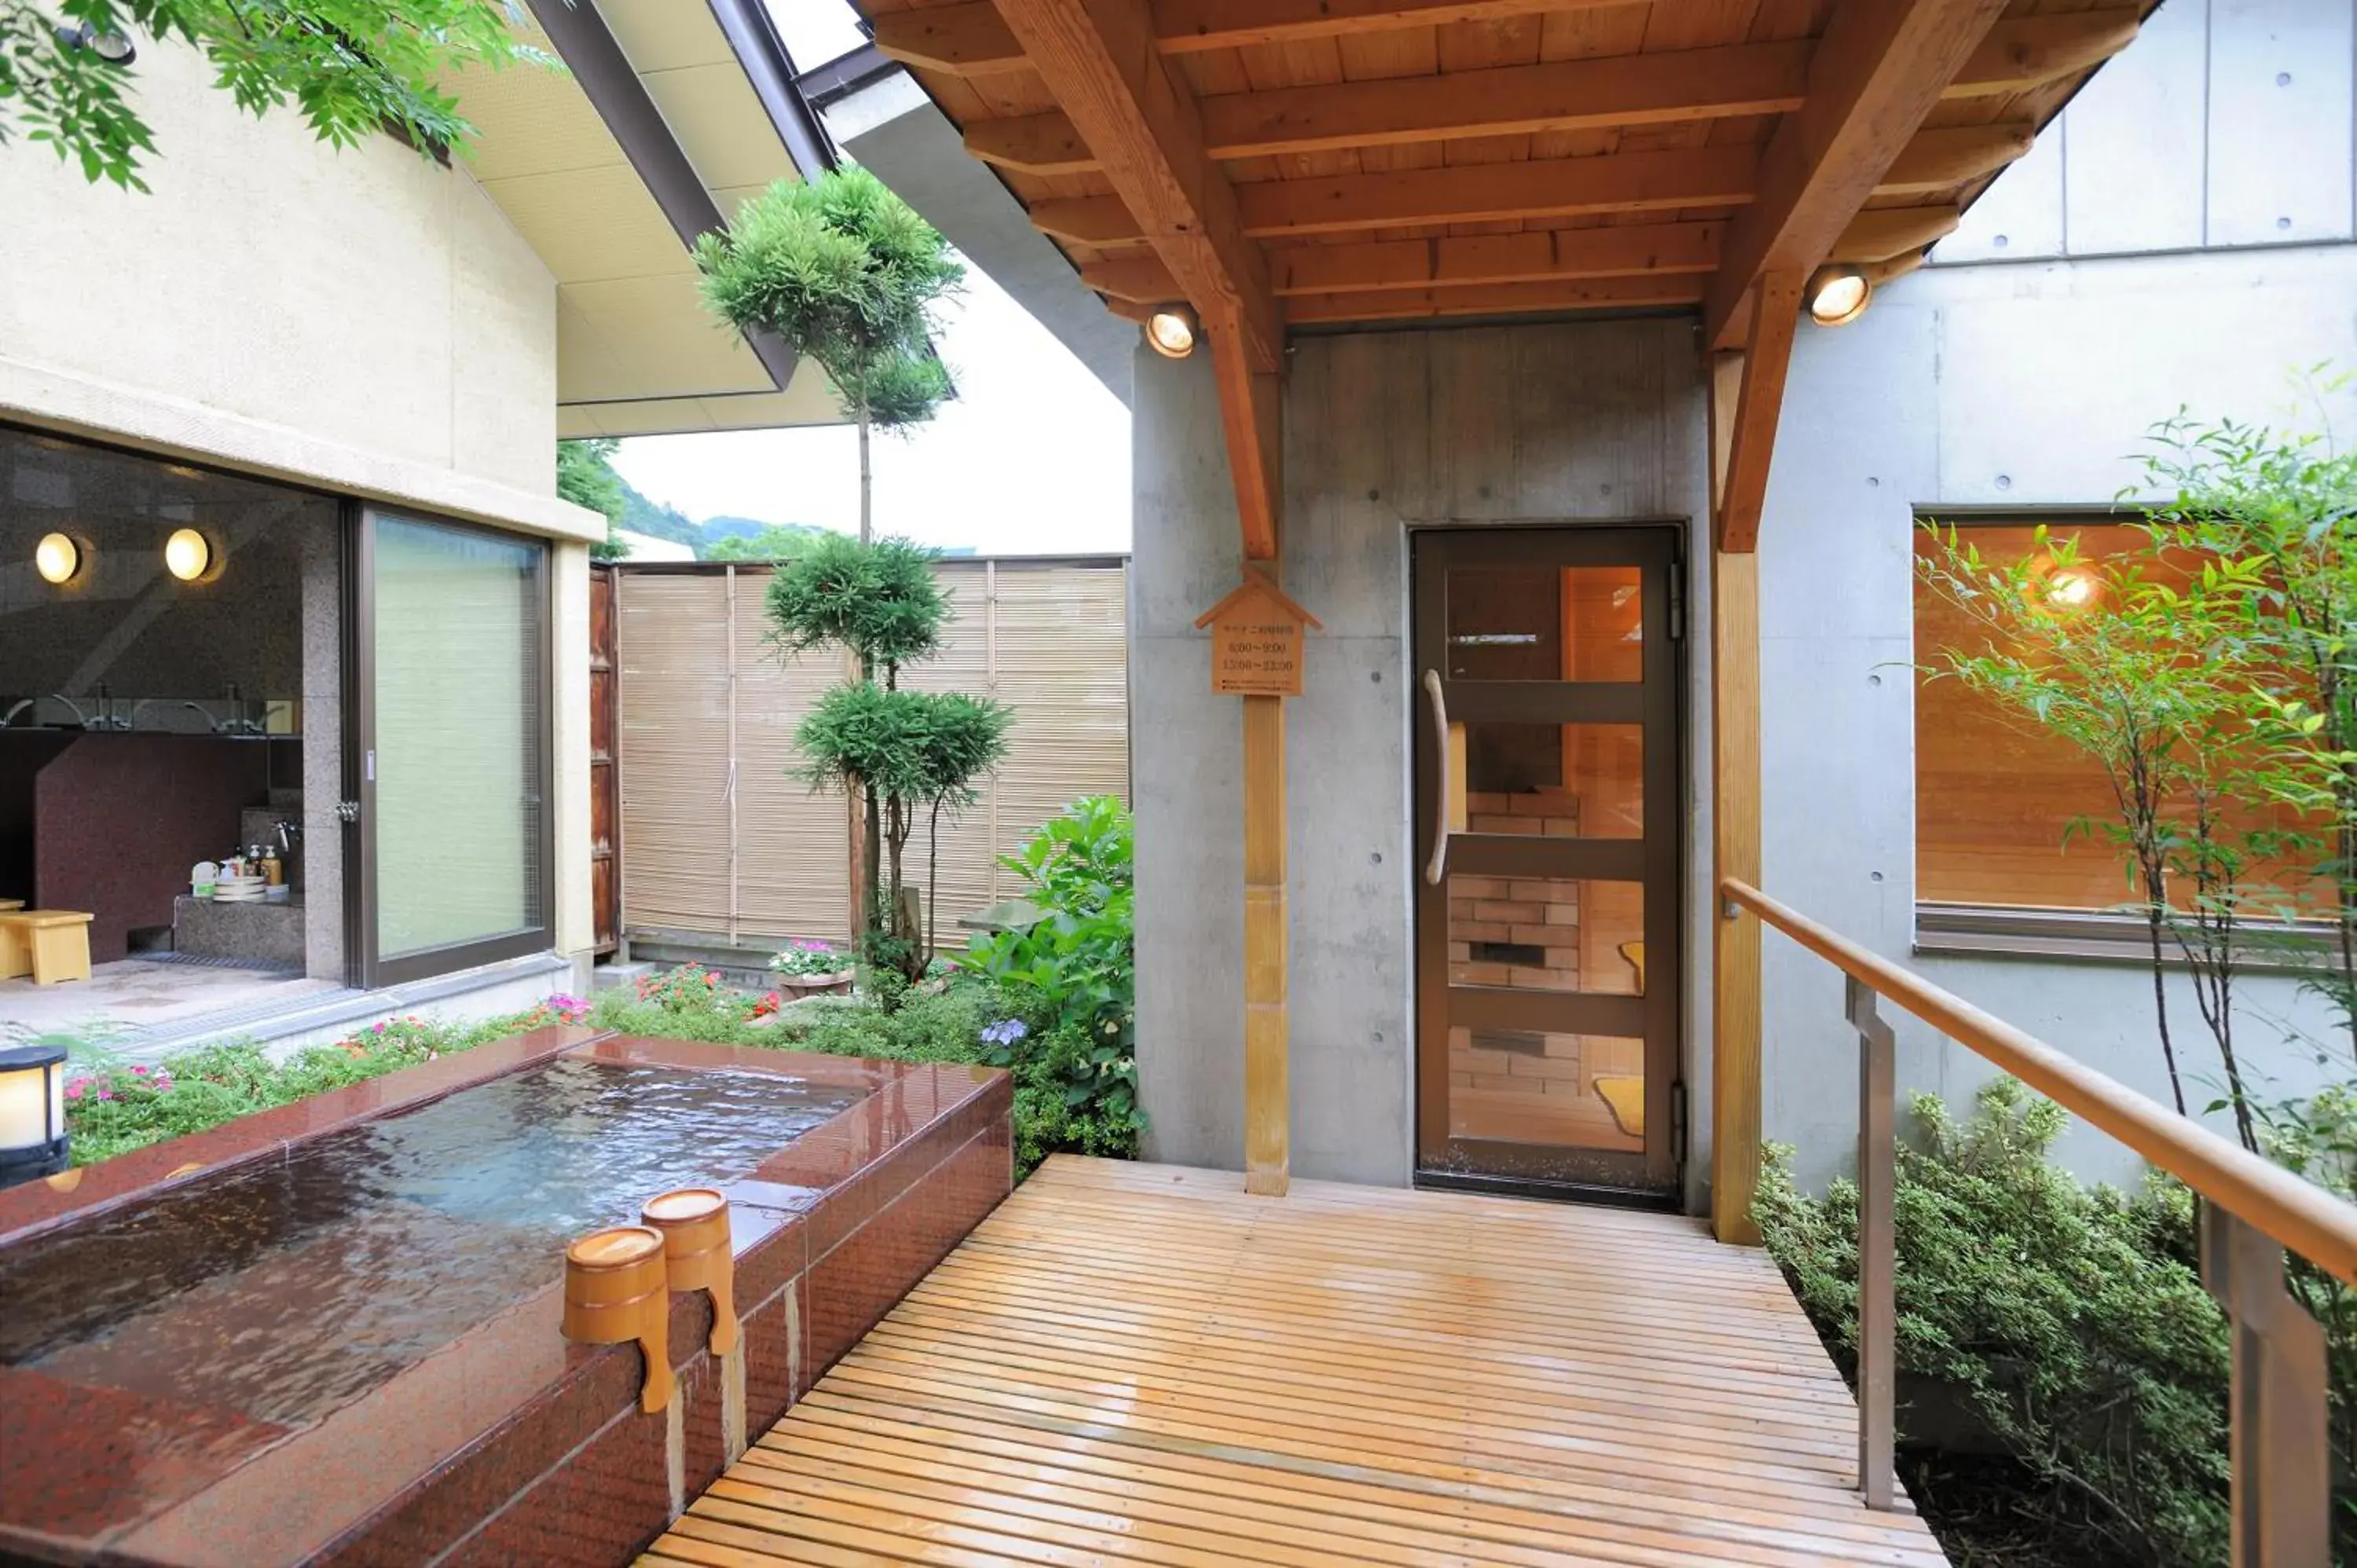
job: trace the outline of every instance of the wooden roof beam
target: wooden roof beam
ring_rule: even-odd
[[[1534,317],[1598,309],[1635,309],[1692,305],[1700,300],[1708,280],[1705,274],[1657,274],[1645,275],[1458,287],[1414,288],[1288,296],[1283,303],[1288,321],[1298,326],[1447,317]]]
[[[1047,89],[1102,164],[1103,172],[1202,322],[1213,358],[1245,557],[1275,558],[1281,506],[1277,463],[1284,328],[1259,247],[1243,236],[1232,188],[1208,155],[1195,99],[1169,72],[1155,48],[1146,0],[1002,0],[1001,14]]]
[[[1279,368],[1283,336],[1260,250],[1244,238],[1232,188],[1209,157],[1194,97],[1172,79],[1151,44],[1150,20],[1144,0],[1005,0],[1002,14],[1082,146],[1092,150],[1106,179],[1206,324],[1229,321],[1243,333],[1250,367],[1264,373]],[[978,122],[974,130],[1042,119],[1035,115],[1014,121]]]
[[[2136,38],[2142,16],[2136,5],[2121,5],[2075,13],[2010,19],[1996,23],[1956,72],[1942,96],[1950,99],[2007,94],[2027,91],[2098,67]]]
[[[1159,0],[1153,9],[1157,48],[1166,56],[1467,22],[1485,22],[1621,3],[1625,0]],[[1029,61],[991,0],[964,3],[874,17],[874,38],[880,52],[913,68],[975,79],[1028,69]]]
[[[1279,296],[1424,287],[1444,288],[1675,273],[1711,273],[1717,267],[1724,223],[1705,221],[1458,237],[1349,245],[1300,245],[1270,254],[1272,286]]]
[[[1936,30],[1902,26],[1926,1],[1902,5],[1841,7],[1823,40],[1784,40],[1214,95],[1199,102],[1205,151],[1216,161],[1423,143],[1466,137],[1686,122],[1797,111],[1806,96],[1822,136],[1836,109],[1827,97],[1867,92],[1865,52],[1890,48],[1891,81],[1907,75],[1913,59],[1903,53]],[[2001,8],[1990,0],[1943,0],[1930,8],[1942,16],[1962,7],[1987,34],[1953,59],[1940,59],[1945,79],[1931,89],[1932,100],[2011,93],[2074,74],[2107,59],[2136,34],[2136,13],[2118,8],[1986,25]],[[1046,176],[1096,169],[1086,137],[1062,113],[1051,112],[974,122],[965,142],[973,155],[999,166]],[[1861,96],[1852,108],[1865,124],[1878,100]]]
[[[1922,130],[1915,134],[1875,187],[1874,195],[1922,195],[1951,189],[1993,173],[2027,155],[2033,143],[2035,127],[2026,122]]]
[[[1743,206],[1754,198],[1759,153],[1750,147],[1730,146],[1681,151],[1635,153],[1254,183],[1235,189],[1245,235],[1264,239],[1377,228],[1600,214],[1699,210]],[[1916,194],[1948,189],[1998,169],[2029,148],[2029,126],[2007,124],[1921,131],[1893,165],[1877,195]],[[1144,243],[1144,231],[1116,196],[1039,199],[1029,209],[1033,224],[1055,238],[1103,250]]]
[[[1761,156],[1758,199],[1733,219],[1722,266],[1706,302],[1706,345],[1720,349],[1740,347],[1746,324],[1742,308],[1768,273],[1804,274],[1820,264],[1996,23],[2007,0],[1840,0],[1811,62],[1806,102],[1781,122]]]
[[[1879,263],[1910,252],[1918,252],[1956,229],[1961,216],[1960,209],[1953,205],[1927,207],[1878,209],[1858,213],[1829,247],[1824,260],[1857,263]]]
[[[1764,274],[1751,293],[1738,388],[1734,395],[1732,416],[1723,424],[1728,444],[1715,521],[1717,548],[1722,553],[1749,553],[1756,549],[1790,357],[1795,335],[1804,274],[1780,270]]]

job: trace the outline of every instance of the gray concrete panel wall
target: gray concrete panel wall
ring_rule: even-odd
[[[2137,38],[2087,83],[2024,159],[1999,177],[1933,255],[1942,263],[2291,244],[2349,240],[2357,229],[2357,12],[2349,0],[2167,0],[2149,16]]]
[[[2357,430],[2357,399],[2319,399],[2301,371],[2320,360],[2357,368],[2357,245],[1925,270],[1887,289],[1854,327],[1801,330],[1761,532],[1764,877],[1773,895],[2166,1103],[2148,973],[2133,964],[1915,954],[1913,661],[1932,652],[1912,646],[1912,529],[1919,515],[1993,506],[2061,516],[2107,505],[2139,477],[2134,457],[2150,424],[2179,411],[2313,430],[2330,418],[2345,444]],[[1851,1167],[1855,1042],[1841,1020],[1842,983],[1831,967],[1770,934],[1765,950],[1765,1134],[1798,1145],[1802,1176],[1813,1183]],[[2276,1094],[2290,1094],[2317,1082],[2317,1064],[2298,1036],[2330,1039],[2325,1013],[2287,978],[2246,978],[2240,1045]],[[1962,1107],[1990,1073],[1979,1057],[1901,1021],[1900,1087],[1935,1092]],[[2180,976],[2170,983],[2176,1038],[2204,1104],[2223,1074]],[[2079,1128],[2065,1136],[2063,1157],[2091,1176],[2131,1178],[2136,1162],[2103,1135]]]
[[[1530,328],[1399,332],[1308,338],[1295,346],[1286,394],[1285,585],[1325,623],[1308,642],[1305,695],[1287,703],[1292,1168],[1306,1176],[1393,1184],[1407,1181],[1413,1160],[1413,844],[1409,747],[1421,736],[1407,639],[1409,532],[1415,527],[1518,522],[1690,519],[1705,508],[1704,413],[1692,322],[1660,318]],[[1153,1157],[1234,1168],[1242,1154],[1240,716],[1235,700],[1210,693],[1207,644],[1192,618],[1233,584],[1240,562],[1235,514],[1209,364],[1140,356],[1135,366],[1133,715],[1139,865],[1139,1061]],[[1693,952],[1685,964],[1690,1039],[1707,1038]],[[1707,943],[1706,901],[1696,883],[1691,928]],[[1698,714],[1708,671],[1694,659],[1689,702]],[[1705,776],[1690,772],[1690,802],[1707,793]],[[1687,1077],[1706,1071],[1706,1058],[1690,1055]]]

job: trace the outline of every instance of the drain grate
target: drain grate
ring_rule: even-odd
[[[300,965],[242,958],[198,955],[167,950],[133,954],[135,961],[178,966],[242,971],[300,978],[303,969]]]

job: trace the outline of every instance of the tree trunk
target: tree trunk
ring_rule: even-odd
[[[870,447],[870,413],[863,385],[858,404],[857,434],[860,487],[860,541],[864,545],[873,542],[872,509],[872,478]]]

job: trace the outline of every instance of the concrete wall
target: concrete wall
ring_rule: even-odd
[[[2133,45],[2098,72],[2041,135],[2032,152],[1991,186],[1933,258],[1939,263],[2347,241],[2357,228],[2357,95],[2352,95],[2352,65],[2357,65],[2357,9],[2346,0],[2167,0],[2149,16]]]
[[[2357,405],[2345,393],[2319,403],[2302,370],[2322,360],[2357,368],[2357,247],[2341,245],[1927,269],[1886,290],[1858,323],[1837,330],[1802,329],[1761,532],[1764,873],[1770,892],[2152,1096],[2168,1100],[2147,976],[2130,965],[1912,955],[1914,887],[1912,682],[1912,624],[1911,532],[1917,514],[1954,508],[2100,508],[2139,478],[2134,457],[2150,424],[2179,411],[2314,430],[2330,411],[2345,442],[2357,427]],[[1846,1166],[1855,1119],[1847,1096],[1824,1088],[1853,1081],[1854,1046],[1840,1022],[1841,983],[1829,967],[1771,935],[1766,947],[1765,1132],[1802,1146],[1802,1171],[1813,1180]],[[2317,1067],[2297,1035],[2323,1036],[2328,1020],[2290,980],[2250,979],[2240,1037],[2244,1051],[2284,1094],[2313,1082]],[[1901,1086],[1936,1090],[1963,1105],[1988,1072],[1973,1054],[1901,1027]],[[2215,1085],[2222,1069],[2179,979],[2171,1017],[2191,1076]],[[2082,1170],[2115,1177],[2133,1168],[2126,1153],[2098,1133],[2074,1129],[2063,1152]]]
[[[1654,319],[1537,328],[1421,331],[1305,339],[1296,347],[1286,402],[1286,586],[1325,623],[1308,640],[1305,695],[1287,702],[1293,1170],[1306,1176],[1404,1184],[1413,1157],[1411,924],[1415,875],[1409,792],[1413,681],[1409,666],[1407,539],[1410,527],[1531,521],[1693,519],[1705,509],[1704,413],[1692,323]],[[1236,700],[1210,693],[1208,642],[1192,619],[1234,585],[1240,563],[1237,523],[1208,358],[1171,362],[1141,352],[1134,367],[1136,511],[1132,616],[1133,749],[1139,864],[1139,1062],[1153,1157],[1236,1168],[1242,1161],[1241,717]],[[1689,668],[1689,704],[1707,685],[1698,659]]]

